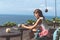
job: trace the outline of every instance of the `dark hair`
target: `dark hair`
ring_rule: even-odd
[[[36,9],[35,8],[34,13],[37,12],[38,13],[40,17],[44,17],[41,10],[40,9]]]

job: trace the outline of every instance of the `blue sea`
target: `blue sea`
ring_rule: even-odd
[[[14,23],[19,24],[26,23],[26,21],[30,19],[35,20],[36,20],[34,16],[35,15],[0,15],[0,25],[1,25],[7,22],[16,22]],[[45,16],[47,20],[48,18],[49,20],[54,17],[52,16]]]

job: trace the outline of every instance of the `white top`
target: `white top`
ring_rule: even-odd
[[[41,28],[40,27],[40,26],[45,29],[45,27],[43,21],[43,17],[38,18],[42,20],[42,23],[40,25],[39,23],[37,29]]]

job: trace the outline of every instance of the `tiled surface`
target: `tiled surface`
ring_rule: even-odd
[[[23,40],[33,40],[35,39],[30,39],[29,36],[29,30],[25,31],[24,30],[23,36]],[[20,40],[20,36],[18,37],[13,37],[9,39],[11,40]],[[4,38],[0,38],[0,40],[7,40]],[[51,26],[47,27],[48,28],[52,28],[50,27],[54,28]]]
[[[29,37],[29,30],[25,31],[24,30],[23,36],[23,40],[31,40]],[[20,36],[16,37],[13,37],[9,39],[11,40],[20,40]],[[0,40],[7,40],[4,38],[0,38]]]

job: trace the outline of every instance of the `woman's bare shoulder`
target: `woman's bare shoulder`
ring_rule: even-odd
[[[43,17],[39,17],[39,19],[43,19]]]

